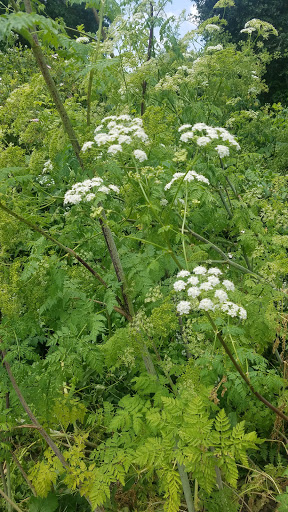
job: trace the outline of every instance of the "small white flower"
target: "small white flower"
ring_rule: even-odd
[[[211,282],[207,281],[208,282],[205,282],[200,285],[200,289],[205,291],[209,291],[209,290],[213,289],[213,284]]]
[[[239,318],[243,320],[246,320],[247,318],[247,312],[244,308],[240,307],[239,310],[238,315],[239,313]]]
[[[204,123],[197,123],[193,125],[192,130],[195,131],[195,130],[197,131],[201,131],[205,129],[207,129],[207,125]]]
[[[190,272],[186,270],[182,270],[178,272],[177,277],[178,278],[180,278],[181,276],[181,278],[190,276]]]
[[[191,126],[190,124],[185,124],[183,125],[178,128],[178,132],[182,132],[182,131],[187,129],[192,127]]]
[[[180,315],[187,314],[190,312],[191,306],[190,302],[186,301],[180,301],[177,306],[177,311]]]
[[[119,152],[122,152],[122,146],[119,144],[116,144],[112,145],[108,148],[107,153],[111,154],[115,154]]]
[[[181,291],[185,289],[186,285],[186,283],[182,280],[178,280],[180,281],[176,281],[173,285],[174,290],[177,291]]]
[[[226,302],[228,300],[228,296],[226,292],[224,290],[220,289],[221,290],[216,290],[214,295],[216,299],[217,297],[218,299],[222,304],[222,302]]]
[[[250,34],[254,31],[257,30],[253,27],[248,27],[250,28],[245,28],[241,30],[240,29],[240,33],[246,33]]]
[[[91,182],[92,186],[99,186],[102,182],[103,184],[103,179],[99,177],[95,177],[93,178],[92,178]]]
[[[98,146],[105,144],[110,141],[110,135],[109,135],[105,133],[98,133],[94,138],[94,139]]]
[[[84,143],[82,147],[82,151],[84,152],[88,149],[89,149],[93,146],[94,142],[92,141],[88,141]]]
[[[206,30],[209,32],[218,31],[220,31],[220,27],[218,25],[214,24],[206,24],[205,29]]]
[[[220,44],[219,44],[215,46],[210,46],[205,49],[208,51],[219,51],[223,50],[223,46]]]
[[[109,194],[110,190],[109,188],[105,186],[102,186],[98,188],[99,192],[101,192],[105,194]]]
[[[95,198],[95,194],[94,193],[90,193],[86,195],[85,199],[88,203],[89,202]]]
[[[82,197],[80,194],[73,193],[70,189],[70,191],[66,192],[64,198],[63,204],[77,204],[81,201]]]
[[[212,269],[211,267],[208,271],[208,274],[221,275],[222,273],[220,269],[212,267]]]
[[[164,198],[160,200],[160,206],[167,206],[168,202],[168,200]]]
[[[115,185],[111,185],[113,184],[109,185],[109,189],[110,189],[116,193],[119,193],[120,191],[119,187],[118,187]]]
[[[119,116],[118,115],[118,119],[124,121],[130,121],[131,119],[130,115],[124,114]],[[136,119],[138,119],[137,117]],[[135,123],[135,120],[134,121]]]
[[[187,142],[194,137],[194,135],[193,131],[188,131],[184,133],[183,132],[180,138],[180,141],[185,142]]]
[[[211,276],[208,276],[208,282],[210,282],[213,287],[218,285],[219,283],[220,285],[220,281],[219,278],[213,275],[209,275]]]
[[[203,146],[207,145],[211,141],[210,137],[206,136],[201,136],[203,137],[198,137],[196,141],[198,146]]]
[[[202,309],[206,311],[211,310],[213,311],[215,306],[212,300],[208,299],[202,299],[199,304],[199,309]]]
[[[142,162],[146,160],[147,160],[147,156],[145,152],[141,150],[134,150],[133,155],[134,153],[135,158],[137,159],[141,162]]]
[[[192,276],[186,281],[190,284],[193,285],[197,285],[199,282],[199,278],[198,280],[197,276]]]
[[[119,144],[125,143],[130,144],[132,141],[131,137],[127,135],[122,135],[124,134],[120,135],[119,134],[118,140]]]
[[[215,149],[216,149],[220,158],[225,158],[223,157],[229,156],[230,152],[228,147],[223,145],[217,145]]]
[[[207,269],[203,266],[198,266],[194,268],[193,272],[198,275],[204,275],[207,271]]]
[[[232,253],[228,253],[229,260],[230,259],[234,258],[233,257],[233,254]]]
[[[188,296],[194,298],[198,297],[201,293],[201,290],[195,286],[191,287],[190,287],[187,292]]]
[[[206,129],[207,136],[211,138],[212,139],[217,139],[218,137],[218,133],[216,128],[207,126]]]
[[[146,133],[145,134],[144,130],[138,129],[134,132],[134,136],[138,137],[139,138],[144,142],[148,142],[148,137]]]
[[[89,38],[85,36],[80,36],[82,37],[78,37],[76,40],[77,43],[82,43],[84,44],[89,43]]]
[[[227,290],[233,291],[235,290],[235,286],[234,286],[233,282],[232,282],[229,280],[223,280],[223,282],[222,283]]]

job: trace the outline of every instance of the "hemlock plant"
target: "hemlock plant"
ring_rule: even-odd
[[[276,35],[275,28],[254,18],[242,29],[248,40],[240,47],[226,41],[219,18],[206,21],[198,31],[207,38],[197,52],[193,47],[195,32],[179,39],[177,24],[164,14],[162,2],[124,2],[121,13],[116,3],[95,0],[85,3],[98,21],[98,34],[86,34],[80,24],[74,36],[68,36],[63,21],[55,22],[44,16],[37,1],[11,1],[6,13],[0,17],[3,68],[0,146],[1,348],[2,352],[0,470],[1,510],[34,511],[38,510],[137,511],[249,511],[278,501],[285,507],[286,425],[288,420],[286,380],[287,292],[286,158],[287,114],[284,105],[261,106],[258,97],[266,87],[262,77],[270,57],[264,48],[254,54],[253,35]],[[12,46],[17,33],[27,45]],[[218,2],[218,8],[233,7],[234,1]],[[102,26],[106,16],[111,20],[109,28]],[[154,36],[159,25],[160,40]]]

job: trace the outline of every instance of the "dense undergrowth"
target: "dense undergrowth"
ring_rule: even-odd
[[[214,17],[181,39],[174,18],[164,19],[161,2],[126,2],[124,18],[117,3],[89,1],[86,8],[97,8],[100,25],[97,34],[86,34],[79,25],[79,38],[67,37],[63,22],[45,17],[37,1],[12,2],[6,14],[0,17],[2,75],[0,85],[0,152],[1,350],[3,362],[0,385],[0,509],[36,512],[92,511],[123,512],[205,512],[288,511],[287,436],[288,409],[286,336],[287,326],[288,223],[287,219],[288,111],[284,104],[261,104],[258,98],[268,87],[261,78],[272,57],[265,49],[265,39],[278,36],[275,27],[254,18],[244,29],[242,42],[236,47],[223,34],[224,18]],[[112,21],[108,30],[101,27],[105,15]],[[219,4],[233,8],[231,0],[220,0]],[[28,46],[17,43],[19,34]]]

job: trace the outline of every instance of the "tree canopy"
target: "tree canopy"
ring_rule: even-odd
[[[202,22],[216,15],[221,17],[224,15],[227,22],[226,30],[231,35],[232,41],[239,43],[244,40],[244,36],[241,32],[247,22],[253,18],[257,18],[272,24],[278,32],[279,36],[270,38],[266,46],[270,53],[276,57],[267,65],[267,69],[265,77],[269,87],[269,93],[262,96],[265,102],[268,98],[272,101],[277,101],[281,100],[287,103],[288,99],[287,93],[288,87],[288,15],[287,2],[284,0],[275,0],[271,1],[263,0],[235,0],[231,1],[221,0],[217,3],[213,0],[195,0],[199,14],[199,21]],[[225,7],[213,7],[221,4]]]

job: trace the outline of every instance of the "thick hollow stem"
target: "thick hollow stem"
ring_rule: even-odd
[[[44,79],[50,94],[53,100],[66,132],[69,138],[80,166],[84,167],[80,156],[80,146],[69,117],[62,102],[59,92],[46,64],[45,58],[40,46],[36,32],[32,35],[29,31],[25,30],[20,32],[30,43],[33,54]],[[32,13],[32,9],[30,0],[24,0],[25,9],[28,14]]]
[[[54,238],[41,228],[39,226],[35,225],[4,205],[0,201],[0,208],[7,213],[29,227],[34,231],[36,231],[59,247],[78,261],[106,288],[108,288],[107,284],[95,270],[84,260],[73,250],[63,244]],[[116,296],[115,298],[120,306],[120,308],[116,307],[114,309],[121,314],[127,318],[127,313],[123,310],[123,306],[120,298]]]
[[[48,445],[52,450],[62,464],[64,468],[68,469],[69,466],[66,460],[58,448],[45,430],[38,421],[32,412],[20,390],[12,373],[11,368],[9,364],[5,359],[5,355],[6,355],[4,351],[1,351],[2,355],[3,363],[13,388],[23,408],[29,417],[33,424],[37,429],[42,437],[44,438]]]
[[[8,494],[8,492],[6,480],[3,467],[2,463],[0,463],[0,475],[3,487],[5,494],[9,495]]]
[[[233,215],[229,207],[226,202],[222,191],[219,185],[218,191],[219,195],[224,206],[230,219],[232,219]]]
[[[129,297],[128,288],[125,275],[123,269],[122,265],[116,245],[112,234],[110,229],[107,224],[107,219],[105,214],[103,210],[99,220],[103,235],[105,239],[106,243],[112,262],[118,280],[121,284],[122,289],[122,293],[125,305],[126,311],[132,319],[134,313],[133,306],[132,302]]]
[[[180,476],[181,481],[186,502],[187,506],[188,512],[195,512],[194,504],[193,503],[193,498],[190,485],[188,476],[183,465],[182,465],[177,462],[178,471]]]
[[[0,487],[0,495],[5,499],[7,503],[13,507],[17,512],[23,512],[23,510],[19,508],[17,504],[10,499],[8,495],[5,492],[4,493]]]
[[[6,471],[7,489],[7,494],[11,501],[12,501],[12,494],[11,483],[11,479],[10,464],[8,460],[6,460]],[[8,512],[12,512],[12,504],[8,502],[7,507]]]

